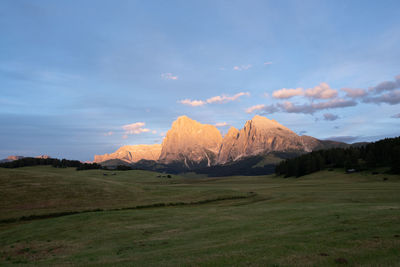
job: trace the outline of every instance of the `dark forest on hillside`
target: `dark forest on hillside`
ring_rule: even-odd
[[[359,147],[337,148],[316,151],[283,161],[276,166],[275,173],[287,177],[295,176],[298,177],[328,168],[344,168],[346,171],[351,169],[356,171],[363,170],[372,170],[381,167],[386,167],[390,168],[389,172],[399,174],[400,172],[400,137],[388,138]]]
[[[76,170],[99,169],[103,167],[99,164],[93,163],[83,163],[77,160],[73,160],[50,158],[40,158],[26,157],[24,158],[4,163],[0,163],[0,167],[7,168],[15,168],[31,166],[46,165],[50,165],[54,167],[59,168],[75,167],[78,169]]]

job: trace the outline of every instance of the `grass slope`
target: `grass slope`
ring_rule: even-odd
[[[233,196],[247,196],[249,192],[254,192],[255,196],[247,198],[222,200],[199,205],[170,206],[131,210],[93,212],[31,221],[0,224],[0,265],[25,265],[132,266],[174,266],[178,265],[197,266],[244,265],[267,266],[335,266],[339,264],[381,266],[400,266],[400,176],[360,173],[348,175],[338,171],[317,173],[297,179],[285,179],[273,176],[207,178],[175,176],[171,179],[157,177],[157,173],[138,171],[115,172],[114,176],[103,176],[103,172],[98,170],[79,172],[73,170],[41,167],[8,170],[0,169],[0,215],[4,218],[69,210],[84,210],[90,208],[118,208],[152,203],[189,202]]]

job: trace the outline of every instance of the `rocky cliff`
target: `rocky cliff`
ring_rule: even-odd
[[[300,136],[277,122],[261,116],[256,115],[252,120],[247,121],[242,129],[238,132],[234,130],[228,132],[223,141],[217,162],[221,164],[231,161],[234,161],[245,157],[268,153],[274,151],[292,151],[305,150],[305,147]]]
[[[177,120],[173,122],[171,129],[167,133],[162,143],[162,148],[159,162],[167,164],[173,162],[183,162],[188,168],[193,163],[197,164],[203,162],[208,166],[215,164],[222,141],[222,136],[218,129],[214,126],[206,124],[202,124],[185,116],[181,116]]]

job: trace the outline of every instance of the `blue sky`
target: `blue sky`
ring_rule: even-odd
[[[218,124],[221,132],[226,133],[230,125],[240,128],[257,113],[277,121],[300,134],[306,134],[322,139],[330,138],[351,142],[375,140],[400,135],[400,30],[400,1],[151,1],[44,1],[2,0],[0,7],[0,159],[10,155],[31,155],[48,154],[52,156],[91,161],[94,154],[111,153],[121,145],[162,143],[163,135],[178,116],[186,115],[203,123]]]

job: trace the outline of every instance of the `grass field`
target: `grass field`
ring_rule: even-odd
[[[234,265],[273,266],[335,266],[339,265],[360,266],[400,266],[400,177],[383,174],[374,175],[367,173],[345,174],[341,171],[321,172],[295,179],[270,176],[210,178],[193,175],[166,177],[156,177],[160,174],[144,171],[125,171],[107,172],[96,170],[79,172],[72,169],[58,169],[50,167],[28,167],[16,169],[0,169],[0,265],[56,265],[99,266],[211,266]],[[61,212],[76,212],[77,214],[62,216]],[[43,214],[50,218],[39,219]],[[152,204],[167,204],[158,207]]]

